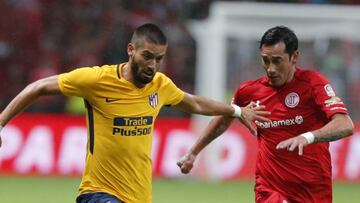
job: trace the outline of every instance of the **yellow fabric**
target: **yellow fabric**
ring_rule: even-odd
[[[77,69],[71,72],[59,75],[59,86],[63,94],[69,96],[77,96],[82,97],[86,100],[87,106],[88,141],[86,163],[85,170],[79,190],[80,194],[92,192],[105,192],[116,196],[123,201],[130,203],[148,203],[152,202],[152,189],[151,185],[152,181],[152,166],[151,155],[152,137],[154,122],[160,110],[163,105],[174,105],[180,102],[184,97],[184,92],[177,88],[171,80],[162,73],[156,73],[153,81],[142,88],[138,88],[121,76],[123,64],[118,67],[115,65],[107,65],[100,67],[86,67]],[[150,105],[150,96],[155,94],[153,101],[157,100],[157,104]],[[93,147],[91,153],[91,129],[93,129]]]

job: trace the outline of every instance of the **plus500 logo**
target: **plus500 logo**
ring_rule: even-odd
[[[153,119],[154,118],[150,116],[147,116],[143,117],[118,117],[114,118],[113,129],[113,135],[130,136],[135,136],[150,135],[152,130]]]

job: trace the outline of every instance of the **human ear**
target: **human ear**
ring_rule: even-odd
[[[292,55],[291,58],[291,62],[292,64],[296,64],[299,58],[299,51],[295,51]]]
[[[127,47],[127,52],[129,57],[132,57],[134,55],[135,49],[134,45],[131,43],[129,43]]]

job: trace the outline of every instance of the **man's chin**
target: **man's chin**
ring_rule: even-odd
[[[285,83],[277,82],[270,82],[270,85],[273,87],[278,88],[283,86],[284,84]]]
[[[152,82],[153,78],[153,76],[151,77],[141,77],[137,79],[138,82],[145,85],[151,82]]]

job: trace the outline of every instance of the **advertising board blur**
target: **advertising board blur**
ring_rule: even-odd
[[[23,114],[16,118],[3,129],[2,133],[3,145],[0,149],[0,174],[36,175],[58,175],[77,176],[82,174],[86,154],[87,136],[86,122],[84,117],[79,116],[61,115]],[[191,174],[186,176],[199,178],[214,179],[237,179],[253,177],[257,150],[256,138],[249,133],[240,123],[235,123],[225,134],[218,138],[203,151],[196,163],[195,167]],[[155,177],[164,177],[168,178],[183,177],[175,163],[195,141],[198,135],[192,131],[190,119],[168,118],[159,118],[156,122],[153,137],[152,159],[153,163],[153,173]],[[360,181],[360,126],[357,122],[355,134],[348,138],[331,143],[330,147],[333,165],[333,177],[337,180],[343,180]]]

